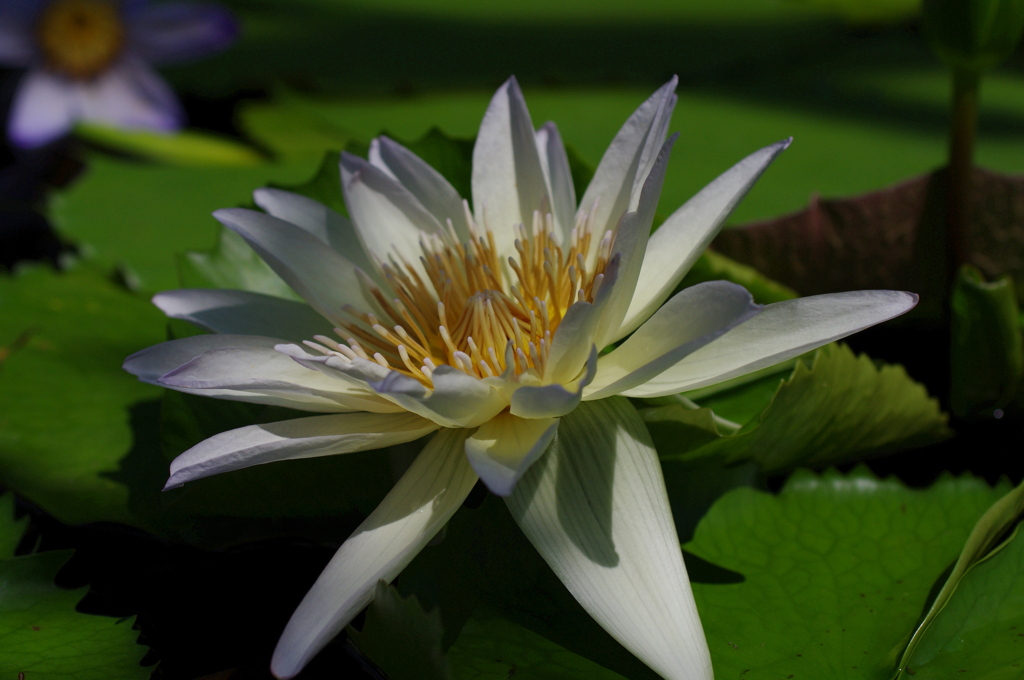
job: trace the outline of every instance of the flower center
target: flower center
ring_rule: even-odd
[[[37,24],[37,36],[40,48],[50,68],[72,78],[81,79],[93,78],[109,66],[120,53],[125,41],[125,33],[117,10],[113,3],[102,0],[54,0],[43,12]]]
[[[531,230],[517,224],[516,256],[500,263],[492,232],[485,227],[482,234],[466,207],[472,240],[460,244],[449,220],[449,234],[422,239],[421,269],[394,258],[378,267],[396,296],[390,299],[372,283],[365,284],[378,306],[374,314],[349,307],[344,310],[350,321],[336,330],[343,344],[321,335],[307,345],[323,352],[371,360],[432,386],[431,373],[444,363],[479,378],[528,373],[542,377],[553,335],[569,307],[577,301],[593,302],[602,284],[614,234],[608,231],[599,245],[591,266],[587,264],[591,241],[590,216],[581,217],[572,231],[566,249],[555,240],[552,216],[535,213]]]

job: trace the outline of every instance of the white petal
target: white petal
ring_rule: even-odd
[[[94,81],[76,83],[80,119],[100,122],[123,128],[139,128],[168,132],[178,129],[184,123],[185,117],[176,96],[167,83],[147,65],[136,58],[125,57]]]
[[[676,211],[650,236],[634,293],[621,327],[613,337],[614,341],[624,337],[646,320],[671,293],[717,234],[732,211],[774,159],[790,145],[790,138],[764,148],[748,156],[709,184]]]
[[[522,223],[529,227],[532,223],[534,211],[550,212],[551,207],[535,139],[535,131],[518,83],[514,77],[506,81],[495,93],[485,113],[474,148],[472,162],[472,188],[474,212],[478,223],[487,225],[493,232],[498,253],[502,257],[515,255],[514,242],[515,238],[514,225]]]
[[[595,201],[599,201],[592,228],[595,235],[591,249],[593,254],[605,230],[615,228],[623,214],[635,208],[639,188],[647,178],[664,140],[676,101],[675,89],[679,79],[673,77],[638,108],[624,124],[604,154],[581,200],[577,215],[590,214]]]
[[[585,391],[585,400],[599,399],[618,394],[643,383],[678,363],[682,358],[704,346],[732,328],[748,320],[762,310],[762,306],[755,304],[749,292],[741,286],[723,281],[711,281],[687,288],[673,297],[621,345],[598,360],[598,373],[594,381]]]
[[[124,361],[123,368],[145,382],[158,385],[161,377],[209,351],[228,349],[239,351],[273,348],[281,339],[256,336],[221,334],[194,336],[166,342],[142,350],[130,356]],[[254,389],[248,390],[226,389],[193,389],[178,386],[173,388],[178,391],[229,400],[283,406],[310,411],[333,412],[352,410],[371,410],[361,406],[374,406],[375,402],[341,394],[322,395],[286,393],[279,390],[263,391]],[[372,410],[383,412],[396,411],[392,404],[381,403]]]
[[[510,414],[529,419],[539,419],[559,417],[569,413],[579,405],[585,388],[589,385],[596,375],[598,354],[595,346],[591,345],[586,372],[580,379],[564,386],[560,384],[551,384],[540,386],[521,386],[513,392],[510,401]]]
[[[281,344],[275,346],[275,350],[291,358],[301,365],[351,383],[372,392],[371,383],[382,381],[391,373],[390,369],[385,368],[374,362],[358,358],[352,359],[343,356],[312,354],[302,347],[294,344]]]
[[[216,474],[272,462],[372,450],[415,440],[437,429],[436,424],[409,413],[386,414],[355,413],[310,417],[244,427],[221,433],[207,439],[178,456],[170,465],[170,474],[165,489]]]
[[[710,680],[712,676],[710,657],[684,566],[658,458],[646,430],[632,406],[622,398],[586,403],[561,421],[557,437],[544,456],[529,469],[505,502],[527,537],[580,604],[614,639],[668,680]]]
[[[634,293],[644,258],[672,147],[678,135],[673,135],[662,147],[642,187],[636,208],[623,216],[616,233],[612,253],[619,261],[616,286],[611,290],[609,299],[599,321],[595,341],[598,347],[602,348],[611,343],[627,311]]]
[[[465,430],[441,430],[424,449],[380,505],[341,547],[292,616],[276,648],[270,668],[277,678],[292,678],[354,617],[370,602],[378,580],[392,581],[458,509],[477,481],[464,453]]]
[[[547,449],[555,435],[559,422],[557,418],[532,419],[522,419],[507,413],[501,413],[482,425],[475,433],[466,440],[465,449],[470,464],[490,491],[500,496],[507,496],[512,493],[516,483],[525,472]]]
[[[384,171],[398,182],[416,198],[424,208],[428,211],[443,225],[450,219],[460,240],[464,242],[470,238],[470,233],[463,204],[463,199],[442,175],[411,151],[389,138],[382,136],[372,140],[369,151],[369,162]]]
[[[450,366],[440,366],[431,375],[433,389],[429,390],[421,383],[394,370],[382,381],[370,384],[378,393],[409,410],[433,421],[443,427],[469,428],[478,426],[495,416],[508,405],[507,399],[497,390],[478,379]]]
[[[76,104],[77,94],[70,81],[42,70],[32,69],[23,76],[17,87],[9,116],[8,135],[17,146],[28,148],[41,146],[65,134],[80,115]]]
[[[212,396],[220,396],[225,391],[240,395],[250,394],[256,398],[242,400],[253,401],[269,395],[276,398],[275,403],[303,410],[327,412],[364,411],[391,413],[401,409],[370,391],[361,389],[347,380],[341,380],[304,366],[272,348],[240,348],[211,349],[158,378],[156,384],[198,394],[213,392]]]
[[[192,336],[161,343],[148,347],[127,357],[123,363],[123,369],[136,376],[143,382],[155,384],[160,377],[209,350],[225,348],[272,348],[282,341],[277,338],[248,335],[222,334]]]
[[[346,205],[364,250],[379,261],[388,262],[391,255],[397,255],[407,263],[419,269],[422,252],[420,241],[424,235],[439,234],[444,230],[441,224],[419,201],[413,194],[381,169],[354,155],[343,152],[341,159],[342,186]]]
[[[225,226],[240,235],[281,278],[319,313],[335,324],[342,324],[346,318],[340,312],[346,304],[364,310],[373,308],[364,295],[357,268],[351,261],[329,248],[325,248],[323,242],[299,227],[261,212],[243,209],[223,209],[215,212],[213,216]]]
[[[536,133],[536,141],[542,168],[551,200],[554,221],[559,242],[563,242],[574,226],[574,216],[576,205],[576,195],[566,150],[555,123],[547,122]]]
[[[911,293],[892,291],[855,291],[794,299],[766,306],[760,314],[739,325],[640,386],[620,393],[632,397],[648,397],[668,395],[713,384],[749,373],[781,362],[907,312],[916,305],[918,297]]]
[[[318,201],[296,193],[265,187],[254,191],[254,202],[270,215],[301,227],[345,257],[373,278],[376,273],[375,267],[364,251],[353,226],[350,220]]]
[[[330,333],[333,326],[306,304],[262,294],[228,289],[180,289],[159,293],[153,297],[153,303],[169,317],[188,321],[216,333],[270,336],[289,338],[298,341],[312,339],[314,335]]]
[[[596,342],[598,326],[610,298],[617,284],[620,258],[614,255],[604,270],[604,279],[598,294],[593,303],[579,301],[570,306],[555,332],[545,365],[543,379],[546,384],[563,384],[576,379],[589,357]]]

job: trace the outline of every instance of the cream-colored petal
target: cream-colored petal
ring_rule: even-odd
[[[756,304],[747,290],[738,285],[722,281],[704,282],[683,290],[668,301],[642,326],[620,346],[600,358],[596,380],[585,390],[585,400],[601,399],[620,393],[646,382],[737,325],[746,321],[761,311],[762,307]]]
[[[465,449],[470,465],[492,493],[504,497],[511,493],[519,479],[534,462],[545,452],[555,435],[559,422],[557,418],[534,419],[522,419],[508,413],[501,413],[482,425],[466,440]]]
[[[180,289],[159,293],[153,297],[152,302],[169,317],[188,321],[216,333],[284,337],[299,341],[332,331],[331,324],[309,306],[303,303],[253,292],[223,289]]]
[[[391,256],[397,256],[419,270],[422,251],[420,241],[424,236],[441,234],[445,228],[420,202],[414,195],[391,176],[363,159],[348,153],[342,153],[340,165],[345,202],[359,238],[366,252],[381,262],[388,263]]]
[[[361,309],[373,308],[364,295],[357,267],[349,260],[336,252],[307,231],[290,223],[260,212],[243,209],[223,209],[215,212],[213,216],[226,227],[239,234],[281,278],[319,313],[334,323],[339,324],[344,320],[341,310],[346,304]]]
[[[678,135],[673,135],[662,147],[642,187],[636,208],[623,216],[615,236],[612,254],[620,260],[618,268],[617,280],[598,324],[595,341],[600,349],[610,344],[627,311],[638,280],[663,183],[671,150]]]
[[[428,389],[421,383],[403,374],[392,371],[381,381],[370,384],[377,393],[411,411],[431,420],[443,427],[473,428],[480,425],[501,412],[508,404],[507,398],[498,390],[478,379],[450,366],[440,366],[432,374],[433,389]]]
[[[273,396],[277,403],[299,409],[325,412],[364,411],[390,413],[398,410],[394,405],[373,392],[355,385],[351,381],[341,380],[301,365],[273,348],[239,348],[210,349],[155,380],[158,385],[192,393],[219,396],[224,392],[241,395],[250,394],[257,398]]]
[[[371,164],[383,170],[407,189],[443,226],[450,220],[460,240],[464,242],[470,238],[470,232],[462,199],[446,178],[410,150],[385,136],[381,136],[371,141],[369,152],[369,160]]]
[[[563,416],[577,407],[580,402],[585,389],[596,376],[598,357],[596,346],[591,345],[590,355],[587,361],[585,374],[577,380],[567,384],[550,384],[538,386],[521,386],[512,393],[510,403],[510,413],[521,418],[536,419],[553,418]]]
[[[604,279],[598,294],[593,303],[577,302],[570,306],[555,332],[544,368],[543,380],[545,384],[564,384],[576,379],[586,363],[595,345],[600,321],[618,282],[620,256],[616,253],[611,259],[604,271]]]
[[[547,451],[526,473],[506,501],[512,515],[536,549],[588,613],[621,644],[667,680],[712,680],[711,662],[682,557],[657,454],[642,421],[626,399],[614,398],[585,404],[561,420],[558,435]]]
[[[775,158],[790,145],[790,138],[764,148],[748,156],[709,184],[676,211],[651,235],[647,245],[637,284],[624,320],[612,339],[618,340],[632,332],[652,314],[671,293],[717,234],[729,215]]]
[[[302,228],[345,257],[372,277],[376,275],[375,267],[364,251],[353,226],[350,220],[318,201],[300,194],[274,188],[264,187],[254,191],[253,197],[256,204],[270,215],[291,223]]]
[[[537,148],[533,125],[517,81],[513,76],[503,84],[494,95],[485,113],[474,148],[472,163],[472,197],[476,221],[492,230],[500,260],[516,254],[513,244],[515,239],[514,225],[522,223],[529,227],[532,223],[534,211],[550,212],[551,205]]]
[[[560,243],[564,243],[567,236],[574,227],[574,215],[576,207],[576,195],[566,150],[557,127],[554,122],[546,122],[536,133],[536,141],[541,164],[551,201],[551,211],[553,215],[556,235]]]
[[[915,294],[896,291],[856,291],[852,292],[805,297],[768,305],[756,316],[732,329],[684,358],[645,383],[620,393],[630,397],[648,397],[668,395],[717,383],[779,363],[907,312],[916,305],[918,298]]]
[[[186,451],[172,461],[166,489],[216,474],[272,462],[372,450],[415,440],[437,430],[436,424],[410,413],[379,414],[373,413],[353,413],[336,415],[317,416],[243,427],[214,435]]]
[[[601,160],[580,202],[577,216],[590,214],[597,202],[592,229],[597,238],[593,239],[590,256],[596,252],[597,245],[605,231],[616,227],[622,215],[636,208],[640,188],[646,180],[663,143],[676,101],[675,89],[679,79],[675,77],[660,88],[630,116],[612,141]]]
[[[271,671],[279,678],[292,678],[371,601],[378,580],[392,581],[442,527],[460,506],[478,479],[467,460],[463,447],[468,430],[441,430],[431,440],[380,505],[340,548],[291,617],[279,641],[271,662]]]

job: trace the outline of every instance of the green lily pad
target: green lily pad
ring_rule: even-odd
[[[453,676],[441,648],[442,631],[440,617],[436,611],[429,613],[425,612],[415,597],[402,598],[397,589],[380,580],[377,585],[373,600],[367,609],[364,623],[360,631],[350,626],[347,631],[350,638],[361,652],[375,662],[387,675],[390,680],[448,680]]]
[[[136,643],[137,633],[133,630],[134,618],[118,620],[107,617],[79,613],[74,608],[88,589],[66,590],[58,588],[53,581],[57,572],[70,557],[72,551],[53,551],[14,557],[13,550],[24,530],[24,522],[13,522],[13,495],[0,496],[0,675],[11,678],[41,678],[57,680],[107,680],[111,678],[142,680],[150,676],[150,670],[139,665],[147,649]]]
[[[769,472],[790,469],[798,465],[821,466],[850,461],[931,443],[949,436],[946,416],[921,384],[912,381],[900,365],[877,364],[865,355],[856,356],[846,345],[828,345],[816,351],[808,360],[797,361],[789,377],[770,376],[703,399],[703,408],[683,397],[678,402],[643,410],[643,415],[661,456],[670,460],[722,454],[727,461],[753,460]]]
[[[172,133],[166,133],[137,129],[123,129],[95,123],[80,122],[75,127],[75,133],[81,138],[101,147],[149,160],[184,166],[248,166],[265,164],[266,159],[252,148],[230,138],[198,130],[188,130]]]
[[[1024,482],[992,506],[975,525],[952,571],[908,645],[900,665],[907,675],[935,678],[952,677],[953,672],[969,672],[973,678],[1019,678],[1024,666],[1024,579],[1024,541],[1020,537],[1020,520],[1024,514]]]
[[[165,322],[161,313],[146,299],[128,292],[87,267],[59,273],[43,268],[28,269],[15,276],[0,278],[0,347],[24,337],[23,346],[10,352],[0,364],[0,483],[42,507],[59,520],[71,524],[102,521],[136,524],[127,508],[128,488],[111,478],[134,444],[132,421],[137,404],[160,397],[160,389],[141,383],[120,368],[127,355],[165,339]]]
[[[499,616],[478,615],[467,622],[455,644],[448,650],[447,658],[451,666],[453,680],[506,680],[513,678],[528,680],[624,680],[622,676],[570,651],[534,632]]]
[[[307,180],[315,171],[316,161],[296,162],[290,164],[231,167],[175,167],[144,164],[97,156],[91,158],[85,174],[65,190],[53,195],[50,206],[51,219],[62,235],[83,245],[85,253],[104,265],[116,264],[123,267],[130,282],[140,289],[155,291],[178,287],[179,281],[173,254],[210,247],[215,243],[220,226],[210,215],[216,209],[251,204],[252,191],[272,181],[297,182]]]
[[[831,471],[819,476],[805,471],[796,472],[777,496],[747,488],[735,489],[719,499],[700,523],[692,541],[683,547],[704,559],[744,576],[742,583],[722,584],[694,583],[694,591],[717,677],[768,680],[781,677],[892,680],[903,648],[929,600],[933,586],[956,556],[979,516],[1008,488],[1005,483],[994,489],[978,478],[944,476],[926,490],[909,489],[894,479],[879,480],[863,468],[846,475]]]

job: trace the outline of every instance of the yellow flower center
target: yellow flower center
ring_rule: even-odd
[[[91,79],[104,70],[119,56],[125,41],[125,33],[117,9],[112,2],[101,0],[54,0],[43,12],[37,24],[37,36],[40,47],[50,68],[67,76],[78,79]]]
[[[431,372],[444,363],[479,378],[499,376],[510,370],[514,376],[529,372],[542,377],[553,335],[569,307],[577,301],[592,302],[602,285],[614,235],[609,231],[599,244],[593,267],[586,266],[591,240],[589,215],[579,219],[565,250],[555,239],[552,216],[535,213],[531,230],[517,225],[516,255],[502,264],[496,251],[493,233],[485,228],[482,234],[466,211],[472,239],[460,244],[449,221],[449,234],[423,239],[422,270],[394,258],[379,268],[396,296],[390,299],[374,284],[365,284],[378,304],[376,315],[349,307],[344,310],[351,321],[335,330],[344,341],[344,345],[322,335],[306,344],[324,353],[340,353],[349,358],[364,358],[405,374],[431,387]]]

